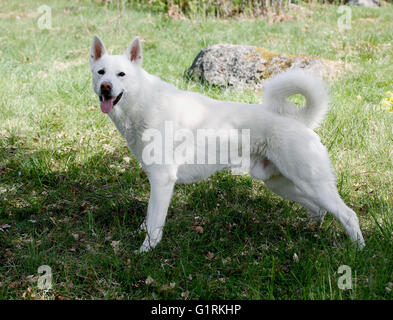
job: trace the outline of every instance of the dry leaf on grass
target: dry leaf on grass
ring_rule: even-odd
[[[150,275],[146,278],[145,283],[146,285],[150,285],[151,284],[155,281]]]
[[[7,229],[11,228],[11,225],[7,224],[2,224],[4,225],[0,225],[0,231],[3,232]]]
[[[192,229],[195,231],[200,234],[203,234],[204,230],[202,226],[196,226]]]
[[[184,299],[187,299],[189,296],[190,292],[187,290],[181,293],[181,297]]]
[[[212,260],[216,258],[215,257],[214,253],[210,252],[209,251],[206,255],[206,257],[208,260]]]
[[[113,249],[115,254],[117,254],[119,251],[120,245],[120,241],[113,241],[112,240],[111,245]]]
[[[176,285],[176,283],[175,282],[171,282],[168,286],[168,284],[163,284],[165,285],[161,286],[160,290],[163,291],[169,291],[174,289]]]

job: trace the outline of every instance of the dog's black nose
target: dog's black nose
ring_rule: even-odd
[[[109,82],[103,82],[100,87],[101,91],[101,94],[104,96],[109,96],[107,97],[111,96],[112,84]]]

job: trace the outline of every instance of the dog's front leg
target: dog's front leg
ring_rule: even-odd
[[[139,252],[145,252],[155,247],[160,241],[162,237],[163,228],[166,220],[167,212],[172,195],[175,183],[175,179],[171,179],[167,176],[161,174],[158,176],[149,177],[151,191],[150,192],[150,196],[146,220],[146,237],[142,245],[139,250]]]

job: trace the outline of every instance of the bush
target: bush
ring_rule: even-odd
[[[100,0],[103,2],[111,3],[116,6],[121,2],[126,1],[131,5],[135,5],[155,11],[164,12],[170,16],[185,16],[190,18],[195,17],[210,17],[227,18],[241,15],[257,17],[266,14],[270,9],[278,13],[283,9],[288,9],[290,3],[300,5],[307,3],[315,3],[340,5],[347,4],[349,0]],[[384,0],[388,2],[393,2],[393,0]]]
[[[142,6],[146,6],[153,10],[164,11],[162,12],[177,14],[182,14],[191,17],[196,15],[201,16],[228,17],[243,15],[256,16],[264,14],[269,6],[277,9],[283,6],[288,1],[276,0],[135,0],[130,2],[138,4]]]

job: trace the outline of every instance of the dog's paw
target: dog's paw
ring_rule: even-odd
[[[357,238],[354,240],[353,241],[354,243],[357,247],[360,252],[365,246],[365,242],[363,237],[360,231],[358,235],[357,233]]]
[[[144,242],[138,250],[134,250],[134,254],[140,254],[148,252],[152,250],[154,248],[150,247],[152,246],[146,245]]]
[[[140,254],[148,252],[152,250],[152,247],[148,246],[142,245],[139,249],[134,251],[134,254]]]
[[[160,241],[162,236],[162,232],[161,229],[158,229],[159,232],[157,232],[152,236],[149,234],[146,235],[145,239],[138,252],[141,253],[147,252],[150,251],[157,246],[157,245]]]
[[[143,253],[151,251],[158,243],[159,241],[152,239],[147,235],[143,243],[138,251],[138,253]]]
[[[141,247],[140,249],[136,250],[133,251],[134,254],[137,255],[145,253],[150,251],[152,249],[143,248]]]
[[[362,250],[365,246],[365,242],[361,231],[359,226],[359,222],[358,218],[354,212],[350,216],[343,224],[353,244],[355,244],[359,250]]]

